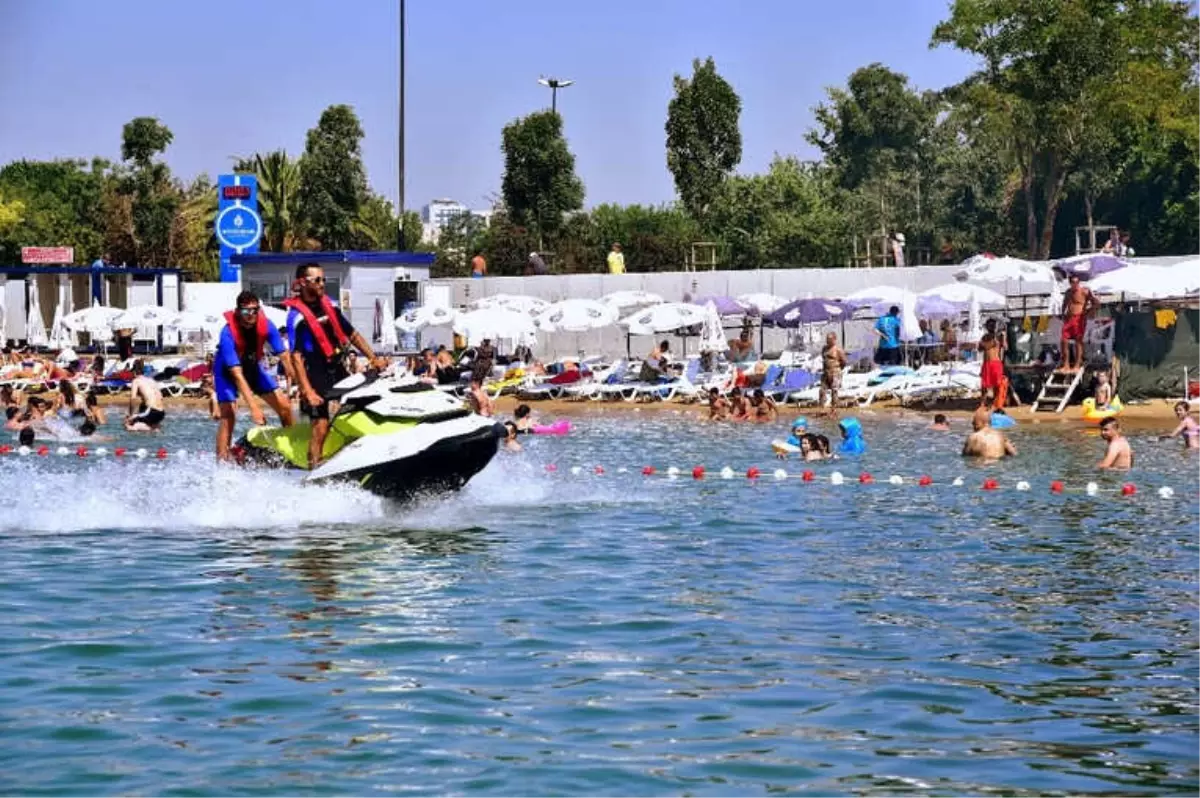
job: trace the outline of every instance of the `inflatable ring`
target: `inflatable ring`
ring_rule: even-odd
[[[993,412],[990,417],[990,426],[996,429],[1004,429],[1016,426],[1016,421],[1010,416],[1006,414],[997,412]]]
[[[1106,418],[1117,416],[1122,412],[1123,406],[1120,400],[1119,396],[1114,396],[1112,400],[1106,408],[1100,409],[1096,408],[1094,398],[1090,397],[1085,398],[1082,403],[1083,410],[1082,414],[1082,418],[1089,423],[1098,423]]]
[[[563,435],[569,433],[572,427],[571,423],[565,419],[561,419],[552,424],[544,425],[533,425],[530,429],[530,433],[545,435]]]
[[[772,450],[777,454],[784,454],[782,455],[801,453],[801,448],[786,442],[787,441],[777,439],[771,442]]]

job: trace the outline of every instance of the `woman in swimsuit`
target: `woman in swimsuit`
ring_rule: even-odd
[[[1170,435],[1161,437],[1162,440],[1177,437],[1182,437],[1186,449],[1200,449],[1200,423],[1190,416],[1188,403],[1180,401],[1174,407],[1175,416],[1180,422]]]

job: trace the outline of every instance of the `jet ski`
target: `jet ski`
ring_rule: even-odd
[[[325,441],[322,464],[302,478],[305,484],[353,483],[373,493],[403,502],[424,494],[458,490],[490,462],[506,432],[504,426],[470,411],[457,399],[411,377],[399,378],[353,375],[334,386],[340,404]],[[300,422],[290,427],[254,427],[237,443],[232,454],[240,462],[268,467],[308,470],[308,450],[312,426]]]

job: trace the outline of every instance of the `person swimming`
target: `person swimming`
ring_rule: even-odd
[[[790,429],[790,434],[786,441],[790,445],[800,447],[802,438],[806,435],[808,426],[807,418],[803,416],[798,416],[792,422]]]
[[[513,424],[516,430],[517,434],[525,434],[530,432],[534,424],[530,406],[524,403],[519,405],[514,409],[513,420]]]
[[[942,412],[934,415],[932,423],[928,429],[932,431],[949,431],[950,429],[947,418]]]
[[[1200,423],[1189,415],[1189,406],[1187,402],[1179,401],[1174,406],[1174,413],[1179,422],[1175,429],[1168,435],[1159,437],[1161,441],[1176,437],[1180,437],[1186,449],[1200,449]]]
[[[503,423],[506,433],[503,443],[504,450],[508,452],[518,452],[522,451],[522,445],[517,441],[518,429],[516,424],[512,421],[508,421]]]
[[[839,447],[839,452],[843,454],[859,455],[865,453],[868,448],[864,438],[861,424],[856,418],[847,418],[839,421],[838,425],[843,437],[842,441]]]
[[[27,447],[32,447],[35,441],[35,433],[32,427],[27,426],[21,429],[18,435],[18,441],[20,446]]]

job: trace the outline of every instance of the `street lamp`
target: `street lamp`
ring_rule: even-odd
[[[397,250],[405,249],[403,225],[405,210],[405,63],[406,48],[405,0],[399,0],[399,108],[398,121],[399,125],[398,146],[398,212],[399,224],[397,233],[398,241]]]
[[[573,84],[574,80],[562,80],[555,78],[547,78],[543,76],[538,79],[538,83],[551,89],[552,93],[552,111],[556,113],[556,104],[557,90],[560,88],[565,88]]]

